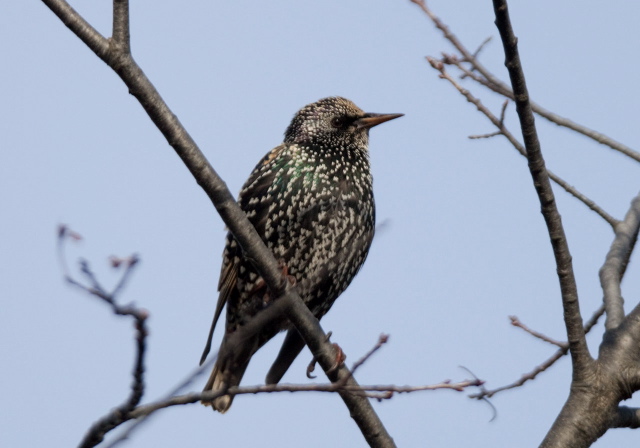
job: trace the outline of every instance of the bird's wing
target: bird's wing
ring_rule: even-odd
[[[264,240],[265,228],[266,222],[271,212],[270,207],[274,200],[274,192],[269,189],[276,184],[284,186],[287,181],[283,172],[283,168],[290,161],[290,157],[281,154],[288,148],[288,144],[282,144],[269,151],[256,166],[242,188],[239,197],[238,201],[242,209],[247,215],[250,221],[254,226],[260,235]]]
[[[261,236],[264,234],[264,227],[268,217],[270,198],[268,191],[274,180],[276,170],[271,166],[280,153],[287,147],[283,144],[270,151],[258,164],[254,169],[242,189],[239,198],[239,204]],[[200,362],[202,364],[210,351],[212,339],[215,327],[224,307],[236,289],[239,267],[242,262],[242,251],[232,234],[228,233],[218,289],[219,295],[213,320],[205,347]]]
[[[212,337],[218,320],[224,307],[233,291],[237,280],[238,268],[237,264],[227,257],[228,247],[225,251],[225,258],[218,287],[219,295],[213,320],[208,336],[207,342],[200,360],[200,365],[203,364],[211,348]],[[227,239],[233,238],[230,234]]]

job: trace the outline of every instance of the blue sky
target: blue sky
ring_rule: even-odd
[[[391,334],[389,343],[357,372],[362,384],[427,384],[467,378],[464,365],[493,388],[511,382],[550,356],[555,349],[510,326],[507,316],[516,314],[528,325],[557,339],[564,339],[559,290],[550,246],[525,161],[501,138],[470,141],[467,135],[493,132],[491,124],[431,69],[423,57],[452,49],[422,12],[408,1],[359,1],[309,2],[132,2],[132,54],[235,194],[262,155],[281,142],[283,132],[297,109],[324,96],[344,95],[369,112],[405,113],[405,117],[372,130],[370,147],[379,223],[387,222],[376,238],[364,269],[322,322],[353,362],[373,346],[381,332]],[[4,389],[0,446],[74,446],[92,422],[127,397],[134,349],[132,323],[112,315],[104,305],[64,284],[55,249],[56,225],[65,223],[84,236],[82,243],[68,247],[69,262],[86,257],[108,286],[118,279],[108,266],[107,256],[137,253],[143,260],[120,300],[132,301],[150,311],[146,401],[158,398],[198,364],[213,312],[225,227],[208,200],[121,81],[40,2],[5,2],[1,6],[0,134],[0,203],[3,207],[0,282],[0,354]],[[513,2],[510,8],[531,95],[541,105],[638,149],[640,139],[638,71],[638,5],[632,2]],[[404,395],[373,405],[399,446],[538,446],[569,393],[570,365],[565,358],[534,382],[491,399],[499,414],[493,423],[491,407],[450,390]],[[224,417],[196,405],[164,410],[136,434],[129,446],[343,446],[363,446],[363,440],[338,396],[303,393],[239,397]],[[623,156],[538,118],[542,148],[549,167],[620,219],[640,186],[640,168]],[[572,254],[585,319],[599,306],[602,295],[597,274],[613,236],[606,222],[555,187]],[[482,54],[483,63],[504,80],[507,76],[490,1],[436,1],[429,5],[471,49],[491,35],[495,37]],[[101,32],[108,36],[111,22],[110,1],[71,3]],[[260,384],[279,348],[280,338],[262,349],[252,361],[243,384]],[[637,255],[628,270],[622,291],[630,307],[640,299]],[[639,436],[630,430],[614,430],[593,446],[602,447],[636,444]],[[283,380],[303,384],[310,355],[306,350]],[[502,98],[468,85],[498,114]],[[589,338],[594,356],[602,333],[600,324]],[[516,132],[514,107],[509,107],[507,124]]]

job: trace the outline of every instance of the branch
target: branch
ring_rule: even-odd
[[[640,409],[623,406],[619,406],[614,420],[611,425],[612,428],[630,428],[635,429],[640,428]]]
[[[480,100],[472,95],[468,90],[463,87],[452,77],[448,73],[444,67],[445,61],[437,60],[431,57],[426,58],[432,67],[440,72],[440,77],[448,81],[471,103],[493,123],[498,128],[499,132],[493,135],[504,135],[507,139],[522,156],[526,158],[526,150],[506,127],[502,118],[498,119]],[[619,221],[615,219],[593,201],[580,192],[564,180],[552,172],[548,170],[547,173],[550,179],[560,186],[566,191],[599,215],[605,220],[614,228]],[[480,138],[485,136],[476,136]]]
[[[128,45],[121,44],[128,39],[128,3],[124,0],[114,0],[114,29],[120,44],[107,47],[105,39],[92,28],[63,0],[42,0],[62,21],[106,63],[118,74],[127,86],[131,94],[137,98],[151,119],[165,137],[210,199],[226,225],[257,269],[275,297],[282,296],[288,283],[283,277],[278,264],[230,193],[226,185],[211,166],[192,138],[163,100],[155,88],[131,56]],[[287,297],[286,315],[299,332],[325,371],[330,367],[329,358],[335,359],[332,346],[325,340],[325,336],[317,320],[294,289],[286,292],[286,296],[276,300],[283,300]],[[368,443],[375,447],[395,447],[394,443],[367,399],[347,393],[340,393],[342,397]],[[343,366],[329,377],[334,381],[349,375],[347,367]],[[346,385],[358,384],[351,377]]]
[[[553,365],[557,361],[568,353],[569,347],[568,343],[562,342],[562,347],[558,350],[549,358],[537,366],[528,373],[524,374],[517,380],[510,384],[490,390],[484,390],[479,393],[470,395],[469,398],[479,399],[490,398],[496,394],[503,391],[512,389],[523,386],[527,381],[535,379],[539,374],[545,371]],[[603,304],[596,310],[584,326],[584,330],[585,334],[589,333],[603,314],[605,309]]]
[[[380,334],[378,341],[374,347],[368,352],[364,356],[354,363],[351,369],[351,375],[353,375],[359,367],[360,367],[376,352],[385,344],[389,341],[389,334]]]
[[[505,53],[505,65],[508,70],[515,97],[515,102],[520,122],[531,174],[541,205],[541,210],[547,226],[555,258],[562,296],[564,316],[574,371],[574,375],[584,373],[593,362],[588,350],[579,307],[577,288],[574,275],[571,256],[562,224],[541,151],[523,71],[518,52],[517,43],[509,18],[506,0],[493,0],[497,26],[500,33]]]
[[[547,336],[528,327],[523,323],[519,319],[517,316],[509,316],[512,325],[521,329],[535,337],[544,341],[551,344],[564,349],[568,348],[568,344],[565,342],[560,342],[553,339]]]
[[[456,383],[452,383],[448,380],[433,385],[415,386],[375,385],[352,386],[335,383],[327,384],[278,384],[232,387],[225,391],[192,393],[174,397],[139,407],[131,413],[131,418],[139,418],[150,414],[158,410],[174,406],[196,403],[200,401],[210,401],[222,395],[240,395],[264,393],[293,392],[315,392],[346,393],[354,395],[379,399],[390,399],[396,393],[407,393],[445,389],[461,392],[470,387],[478,387],[484,384],[482,380],[466,380]]]
[[[146,338],[148,334],[146,323],[148,312],[131,305],[121,305],[117,303],[117,296],[131,275],[139,260],[136,255],[123,259],[112,258],[112,264],[113,268],[124,267],[125,269],[120,279],[113,290],[109,292],[102,286],[86,261],[81,259],[80,269],[90,286],[84,284],[72,276],[68,269],[64,253],[65,243],[70,239],[77,240],[79,237],[77,233],[71,231],[65,226],[60,226],[58,233],[58,253],[65,276],[66,281],[87,293],[97,297],[109,305],[115,315],[130,316],[134,319],[134,326],[136,330],[136,354],[133,372],[133,381],[130,395],[126,401],[93,424],[84,437],[80,445],[81,448],[92,448],[103,441],[105,434],[129,419],[130,412],[138,406],[143,395],[145,387],[144,378],[144,362],[146,350]]]
[[[209,360],[196,368],[161,398],[159,401],[165,401],[170,399],[181,393],[197,379],[205,373],[209,372],[218,357],[213,355]],[[149,421],[150,414],[140,417],[135,417],[135,419],[109,443],[104,448],[113,448],[121,442],[131,437],[133,433],[145,423]],[[134,418],[130,412],[129,418]],[[140,409],[140,405],[139,407],[135,409]]]
[[[606,330],[613,330],[621,324],[624,318],[623,300],[620,285],[632,252],[635,245],[640,227],[640,193],[632,202],[631,206],[624,219],[615,228],[616,234],[607,256],[604,264],[600,270],[600,280],[604,294],[604,300],[607,315],[605,325]]]
[[[512,90],[504,83],[496,77],[479,62],[475,55],[471,53],[436,15],[431,11],[423,0],[411,0],[411,2],[419,6],[423,11],[433,22],[438,29],[442,32],[444,37],[458,50],[463,57],[464,62],[469,62],[474,70],[478,71],[484,78],[485,82],[481,82],[492,90],[510,99],[514,99]],[[575,131],[593,140],[640,162],[640,153],[621,143],[601,133],[574,122],[571,120],[551,112],[534,102],[530,102],[533,111],[544,118],[558,125]],[[479,82],[477,78],[472,78]]]

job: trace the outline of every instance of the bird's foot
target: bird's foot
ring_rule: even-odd
[[[336,356],[334,364],[326,373],[329,375],[336,371],[344,362],[346,359],[346,355],[339,345],[336,343],[332,343],[332,345],[336,351]],[[315,369],[317,361],[315,356],[311,361],[307,368],[306,374],[309,379],[314,379],[317,377],[311,374]],[[328,342],[332,334],[331,331],[327,333],[325,340]]]
[[[339,345],[337,343],[333,343],[332,345],[336,351],[336,356],[334,365],[326,372],[329,375],[333,373],[343,364],[346,359],[346,355]]]

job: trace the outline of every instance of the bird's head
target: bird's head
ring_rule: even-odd
[[[307,105],[297,112],[285,133],[285,142],[313,146],[341,148],[348,148],[355,147],[366,150],[368,146],[368,132],[371,127],[402,116],[404,114],[388,114],[366,113],[349,100],[341,97],[329,97]]]

